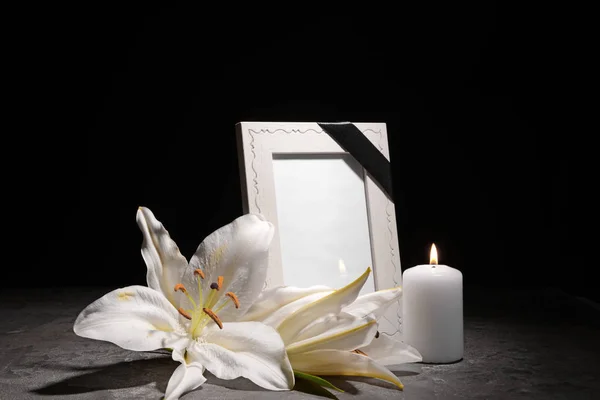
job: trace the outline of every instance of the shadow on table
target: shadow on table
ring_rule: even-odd
[[[164,394],[168,382],[173,372],[177,366],[170,357],[160,357],[155,358],[123,362],[102,366],[86,367],[74,366],[48,365],[48,368],[56,370],[65,370],[71,372],[83,372],[79,375],[72,376],[30,391],[39,395],[72,395],[106,390],[125,389],[143,386],[154,383],[157,389]],[[392,383],[372,378],[366,378],[350,376],[346,377],[331,376],[327,379],[334,385],[348,394],[356,394],[360,392],[351,382],[362,382],[382,388],[396,388]],[[206,370],[205,375],[208,383],[233,390],[254,391],[262,391],[266,390],[246,379],[224,380],[217,378]],[[293,390],[326,398],[337,399],[335,390],[327,389],[307,381],[298,380]],[[410,371],[395,371],[396,375],[400,377],[418,374],[418,372]]]
[[[78,394],[106,390],[130,388],[156,383],[157,389],[164,393],[169,379],[177,366],[170,357],[163,357],[125,362],[121,362],[105,366],[95,367],[80,367],[52,365],[48,368],[84,372],[84,374],[67,378],[30,391],[40,395],[63,395]]]
[[[157,390],[164,393],[169,380],[178,365],[169,356],[149,359],[137,360],[129,362],[124,362],[103,366],[87,367],[63,366],[52,364],[47,367],[56,370],[64,370],[72,372],[83,372],[83,374],[67,378],[30,391],[32,393],[43,395],[64,395],[79,394],[98,391],[133,388],[146,385],[155,382]],[[217,378],[208,371],[204,374],[207,379],[207,383],[233,390],[254,391],[261,391],[265,390],[246,379],[224,380]]]
[[[233,390],[252,391],[265,391],[267,390],[255,384],[251,381],[245,378],[239,378],[231,380],[226,380],[220,379],[215,376],[207,370],[203,373],[207,380],[206,384],[209,384]]]
[[[63,379],[29,391],[31,393],[50,396],[57,395],[70,395],[101,391],[134,388],[154,383],[158,391],[164,393],[169,380],[178,364],[169,357],[159,357],[155,358],[123,362],[102,366],[85,367],[54,364],[46,365],[47,369],[67,371],[80,374]],[[265,389],[244,378],[240,378],[232,380],[225,380],[217,378],[208,371],[204,371],[208,384],[218,386],[232,390],[251,391],[264,391]],[[328,392],[300,385],[296,390],[327,397]]]

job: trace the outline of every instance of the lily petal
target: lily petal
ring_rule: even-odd
[[[324,297],[332,292],[318,292],[304,297],[288,304],[275,311],[271,314],[266,316],[262,322],[272,327],[276,328],[289,316],[298,310],[306,305],[311,303]],[[246,316],[244,316],[244,320],[246,320]]]
[[[298,333],[316,319],[329,314],[338,314],[345,307],[352,303],[357,298],[362,287],[365,283],[372,268],[368,268],[363,274],[345,287],[341,288],[322,298],[305,305],[286,318],[277,328],[285,343],[291,343]]]
[[[187,270],[186,275],[193,275],[194,269],[202,269],[205,275],[202,283],[203,293],[209,293],[211,283],[216,282],[219,276],[223,276],[223,286],[219,292],[220,296],[229,291],[236,294],[240,304],[239,310],[232,307],[225,308],[219,315],[222,321],[227,321],[239,319],[258,297],[262,291],[266,278],[268,258],[268,252],[274,233],[274,226],[260,215],[252,214],[246,214],[236,219],[229,224],[218,229],[207,237],[200,245],[190,261],[191,268]],[[190,288],[193,294],[195,289],[192,284]],[[189,276],[186,280],[195,278]]]
[[[293,342],[288,342],[287,345],[323,334],[329,331],[333,331],[346,329],[351,326],[355,326],[357,324],[361,324],[361,321],[368,322],[375,319],[369,317],[363,318],[359,318],[345,312],[341,312],[338,314],[329,314],[323,317],[321,317],[312,322],[304,328],[294,337]]]
[[[332,288],[321,285],[316,285],[307,288],[303,288],[288,286],[281,286],[268,289],[263,291],[244,316],[244,320],[253,321],[261,321],[284,306],[315,293],[332,292]]]
[[[418,362],[422,361],[422,357],[418,350],[411,346],[403,342],[398,341],[390,337],[382,333],[373,339],[369,345],[359,348],[363,351],[371,358],[381,365],[396,365],[400,364]]]
[[[316,350],[337,350],[352,351],[363,347],[369,344],[373,339],[377,330],[376,319],[358,318],[348,315],[344,316],[336,316],[336,323],[330,324],[331,321],[323,321],[322,326],[334,326],[317,335],[310,335],[305,339],[288,345],[286,348],[288,355],[304,352],[308,352]]]
[[[143,234],[142,252],[142,256],[147,266],[147,281],[148,287],[159,291],[177,308],[179,305],[179,297],[173,290],[175,285],[180,282],[181,276],[188,265],[187,261],[161,222],[157,220],[151,210],[144,207],[139,207],[136,218],[139,227]]]
[[[178,400],[183,395],[197,388],[207,380],[203,375],[204,369],[200,363],[196,362],[192,362],[188,363],[180,351],[173,351],[172,358],[176,361],[181,362],[172,375],[166,388],[164,400]]]
[[[207,328],[206,334],[202,336],[201,341],[188,348],[188,353],[191,360],[199,362],[218,378],[227,380],[241,377],[245,377],[261,387],[272,390],[288,390],[294,387],[294,375],[285,350],[284,344],[279,335],[273,328],[258,322],[226,322],[222,330]]]
[[[400,287],[381,290],[360,296],[351,304],[344,308],[343,311],[358,317],[364,317],[369,315],[378,320],[384,313],[387,308],[402,295],[402,288]]]
[[[119,289],[113,290],[89,305],[79,314],[74,324],[74,331],[78,336],[111,342],[125,349],[136,351],[149,351],[164,348],[178,348],[186,344],[185,332],[178,322],[178,312],[164,296],[159,292],[144,286],[130,286]]]
[[[295,354],[290,354],[290,360],[295,370],[306,373],[319,376],[337,375],[342,376],[359,376],[376,378],[390,382],[403,390],[403,385],[400,381],[391,371],[375,362],[369,357],[348,351],[330,350],[317,350],[317,351]]]

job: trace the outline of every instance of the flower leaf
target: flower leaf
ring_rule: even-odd
[[[301,378],[302,379],[307,380],[320,386],[326,387],[340,392],[344,392],[343,390],[333,385],[333,384],[326,380],[320,377],[294,370],[294,374],[297,378]]]

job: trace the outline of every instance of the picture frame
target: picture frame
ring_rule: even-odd
[[[268,122],[246,121],[235,124],[242,194],[243,212],[260,214],[275,225],[275,233],[269,253],[267,278],[265,288],[283,285],[299,286],[324,285],[338,288],[357,278],[370,266],[371,274],[361,294],[401,286],[402,278],[394,203],[369,172],[317,122]],[[390,163],[386,123],[352,123]],[[401,334],[402,311],[401,298],[386,311],[379,325],[379,332],[395,337]]]

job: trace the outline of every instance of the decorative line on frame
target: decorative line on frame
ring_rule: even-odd
[[[256,154],[255,145],[255,138],[253,132],[252,134],[252,131],[250,135],[251,139],[250,145],[252,154],[251,167],[254,176],[253,179],[253,183],[254,181],[253,187],[256,192],[255,199],[255,204],[259,213],[261,213],[260,205],[258,203],[259,192],[258,183],[258,173],[255,167]]]
[[[264,133],[273,134],[279,132],[283,132],[289,134],[297,133],[301,134],[305,134],[311,132],[318,134],[322,134],[325,132],[321,129],[307,128],[308,129],[292,128],[287,129],[281,128],[270,129],[268,128],[262,128],[258,130],[252,129],[248,129],[249,133],[253,138],[255,134],[266,134]],[[380,142],[382,138],[381,130],[374,130],[369,128],[361,131],[364,133],[367,132],[372,132],[380,137]],[[379,143],[380,149],[384,148]]]

